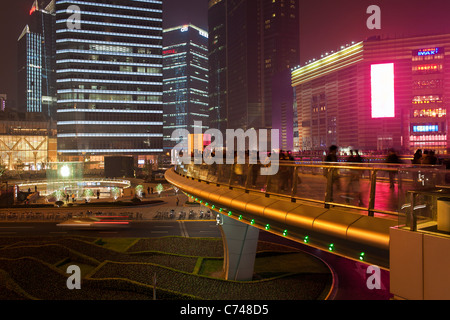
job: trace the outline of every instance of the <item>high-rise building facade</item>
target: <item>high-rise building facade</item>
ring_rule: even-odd
[[[5,111],[7,103],[7,95],[5,94],[0,94],[0,111]]]
[[[272,110],[277,107],[272,104],[273,99],[292,99],[292,94],[290,91],[288,97],[285,95],[278,96],[279,92],[272,90],[275,80],[290,71],[290,68],[300,65],[299,13],[299,0],[281,0],[277,1],[267,0],[263,2],[262,14],[263,18],[263,42],[262,46],[263,56],[263,64],[262,68],[263,80],[264,127],[269,128],[276,128],[282,131],[282,127],[272,126],[272,114],[283,112],[281,109],[277,110]],[[288,145],[289,150],[292,144],[291,129],[289,130],[290,141]],[[292,109],[290,105],[288,113],[292,115]],[[292,123],[290,123],[288,128],[292,128]]]
[[[300,149],[305,151],[314,150],[326,151],[330,145],[335,144],[342,148],[352,148],[369,151],[385,151],[391,147],[409,155],[417,149],[426,149],[433,150],[438,154],[448,154],[450,145],[448,127],[447,104],[450,98],[450,76],[447,70],[450,64],[446,51],[450,51],[450,34],[440,35],[385,39],[374,37],[346,47],[335,53],[292,71],[292,84],[296,92]]]
[[[162,80],[163,76],[162,53],[162,1],[154,0],[105,0],[87,1],[56,0],[56,38],[58,108],[57,112],[58,138],[58,154],[64,159],[84,160],[88,158],[100,160],[108,155],[132,156],[139,162],[154,160],[156,156],[162,152],[163,104]]]
[[[56,113],[56,70],[55,28],[55,23],[54,0],[49,3],[45,8],[41,8],[37,0],[33,4],[29,14],[29,22],[25,27],[18,40],[18,107],[21,111],[42,113],[48,117],[54,118]]]
[[[209,1],[208,16],[208,21],[209,45],[208,49],[209,79],[209,101],[210,127],[218,129],[224,134],[227,128],[227,73],[226,56],[227,34],[226,12],[227,1],[221,0],[214,1]]]
[[[164,148],[167,153],[177,144],[177,141],[172,141],[171,137],[174,130],[179,129],[187,129],[192,135],[194,132],[195,121],[202,122],[201,129],[203,133],[208,127],[209,117],[208,102],[208,32],[191,24],[166,29],[163,32],[163,42],[164,46],[163,50],[164,80],[164,94],[163,98],[164,106]]]
[[[284,0],[280,1],[266,0],[210,0],[209,5],[209,20],[210,46],[209,50],[210,76],[210,107],[213,111],[211,118],[212,123],[227,122],[227,128],[235,129],[239,128],[248,129],[272,128],[272,92],[273,78],[278,74],[299,64],[299,11],[298,0]]]

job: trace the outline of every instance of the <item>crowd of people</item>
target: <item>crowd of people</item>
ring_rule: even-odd
[[[439,164],[439,160],[435,154],[436,153],[432,150],[424,150],[422,153],[422,149],[418,149],[415,153],[412,162],[414,164],[425,164],[434,165]]]
[[[410,164],[417,165],[438,165],[442,163],[433,150],[426,150],[418,149],[414,154]],[[358,196],[360,205],[362,203],[361,194],[359,187],[359,182],[362,170],[350,170],[347,186],[345,191],[347,195],[354,194]],[[394,149],[389,149],[385,159],[385,163],[390,164],[405,164],[409,163],[409,160],[402,160],[401,158]],[[324,162],[339,162],[338,155],[338,147],[335,145],[330,146],[327,154],[324,158]],[[360,163],[364,161],[359,152],[359,150],[350,150],[348,155],[344,161],[351,163]],[[330,178],[333,184],[339,191],[343,188],[341,178],[337,172],[339,170],[334,170],[333,174]],[[395,178],[398,173],[394,170],[388,172],[389,178],[390,189],[395,188]],[[328,177],[328,169],[324,168],[324,175]]]

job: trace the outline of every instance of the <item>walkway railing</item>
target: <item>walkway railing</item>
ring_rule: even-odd
[[[325,162],[310,164],[298,164],[293,161],[278,161],[279,169],[276,175],[260,175],[261,164],[179,164],[175,166],[175,171],[179,174],[190,178],[236,189],[243,189],[249,192],[263,193],[266,197],[276,196],[294,201],[306,201],[329,207],[333,206],[359,210],[366,212],[369,216],[380,215],[398,216],[399,224],[408,225],[424,219],[434,219],[436,215],[436,199],[430,199],[430,191],[442,195],[449,191],[450,171],[445,170],[444,166],[421,166],[400,164],[336,163]],[[415,194],[414,199],[416,209],[411,212],[412,194]],[[416,217],[411,219],[411,213]],[[429,196],[424,196],[427,191]]]

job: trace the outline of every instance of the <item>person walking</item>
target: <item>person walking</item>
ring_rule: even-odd
[[[349,181],[347,187],[346,198],[346,202],[349,203],[352,198],[351,195],[355,195],[358,197],[358,201],[359,205],[363,204],[361,191],[360,190],[360,183],[361,171],[359,170],[350,170],[350,174]],[[350,150],[350,156],[347,161],[347,162],[354,163],[361,163],[362,159],[360,155],[359,154],[358,150]]]
[[[329,147],[329,151],[326,157],[325,158],[325,162],[338,162],[337,153],[338,147],[335,145],[333,145]]]
[[[421,164],[422,162],[422,151],[421,149],[417,149],[413,157],[412,164]]]
[[[422,164],[422,151],[421,149],[417,149],[413,157],[412,164],[418,165]],[[412,176],[413,184],[416,185],[417,185],[419,178],[420,172],[417,172],[417,169],[412,169]]]
[[[388,155],[386,159],[386,163],[397,164],[398,164],[402,163],[395,150],[394,149],[390,149]],[[395,184],[394,182],[396,174],[399,172],[389,171],[389,175],[390,187],[392,190],[395,186]]]
[[[338,162],[337,153],[338,147],[334,145],[333,145],[331,146],[330,147],[328,153],[325,158],[325,162]],[[331,169],[329,170],[333,170],[333,176],[332,180],[333,182],[333,186],[335,183],[339,191],[340,187],[339,178],[339,175],[336,170]],[[324,172],[325,176],[328,176],[328,169],[325,169]]]
[[[430,149],[429,156],[429,160],[431,165],[435,165],[439,164],[439,160],[435,154],[435,151],[431,150]]]
[[[430,164],[429,150],[424,150],[422,155],[421,162],[423,164]]]
[[[339,174],[335,168],[324,168],[323,172],[325,176],[328,180],[330,172],[331,172],[331,186],[330,195],[328,201],[333,201],[332,193],[334,193],[332,191],[335,185],[336,185],[337,190],[341,190],[340,182],[339,177],[340,179]],[[336,163],[338,162],[337,153],[338,148],[336,145],[332,145],[329,147],[329,151],[324,160],[326,162]]]

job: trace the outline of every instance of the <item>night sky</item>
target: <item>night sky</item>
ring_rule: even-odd
[[[336,51],[342,45],[355,41],[360,41],[375,35],[394,37],[450,32],[450,0],[321,0],[300,0],[300,56],[302,63],[310,59],[319,58],[321,54],[332,50]],[[2,9],[0,15],[0,93],[7,93],[9,97],[15,100],[17,81],[16,75],[17,63],[17,39],[27,22],[28,13],[34,0],[9,0],[2,2]],[[207,30],[207,0],[163,0],[164,22],[164,28],[190,23]],[[366,26],[366,21],[370,15],[366,13],[367,6],[377,4],[381,9],[381,30],[369,30]]]

